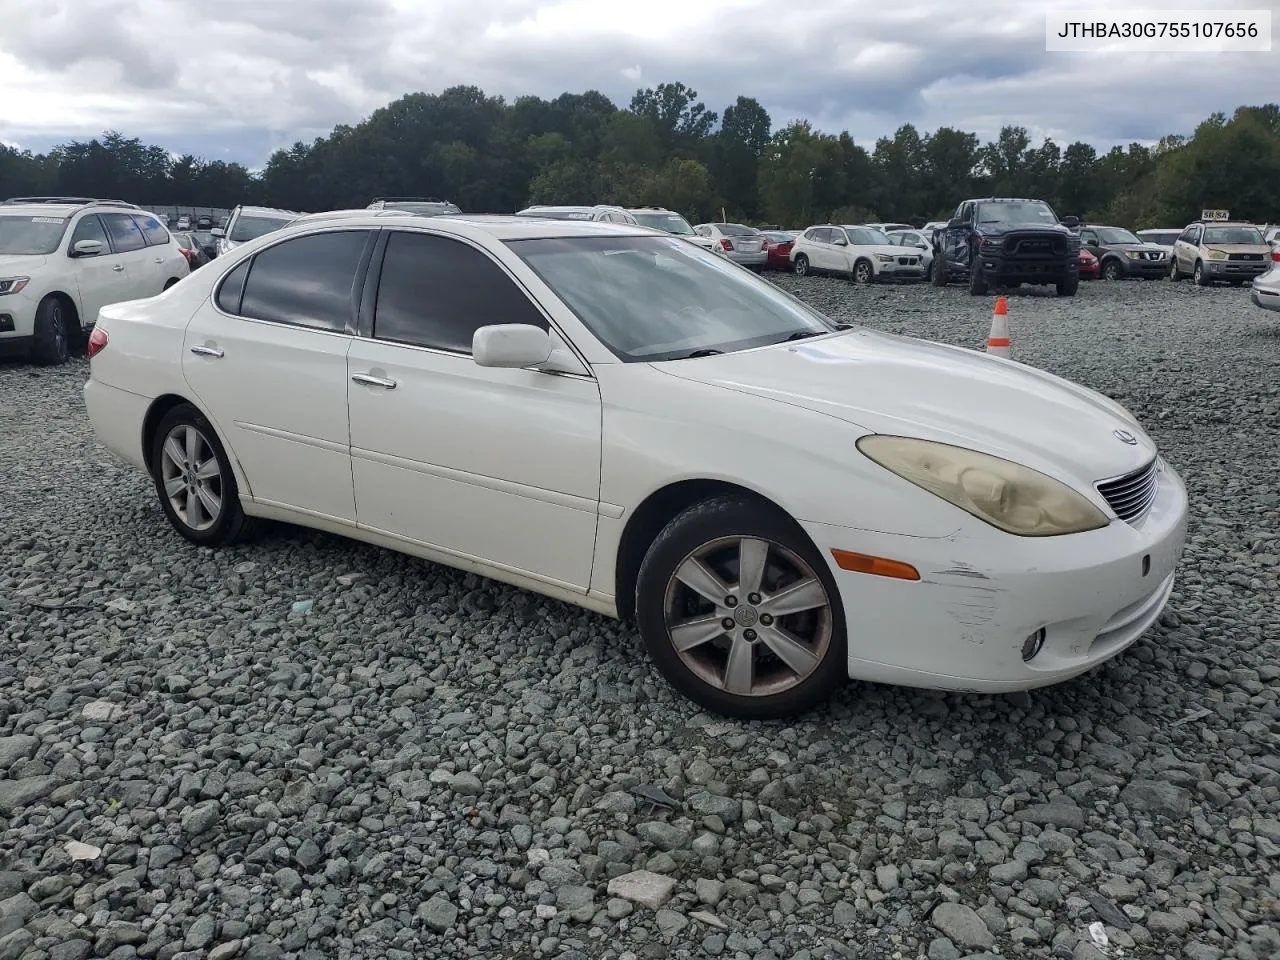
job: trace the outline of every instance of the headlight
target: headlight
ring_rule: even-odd
[[[889,263],[893,262],[894,258],[892,255],[876,254],[876,258],[879,262],[884,263]]]
[[[1135,260],[1140,259],[1140,254],[1138,251],[1130,250],[1125,250],[1125,256],[1129,259]]]
[[[1207,259],[1217,261],[1228,259],[1228,255],[1224,252],[1219,250],[1209,250],[1207,253]]]
[[[14,294],[20,292],[29,282],[29,277],[22,276],[0,279],[0,295]]]
[[[1083,496],[1057,480],[1013,462],[957,446],[911,438],[871,434],[856,442],[859,450],[879,465],[1005,532],[1021,536],[1055,536],[1103,528],[1110,524],[1106,515]]]

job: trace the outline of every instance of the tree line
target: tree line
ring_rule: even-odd
[[[1049,139],[1034,145],[1025,127],[1005,126],[992,143],[948,126],[924,134],[908,123],[867,147],[846,133],[828,134],[799,119],[775,131],[769,114],[755,98],[739,97],[720,112],[709,110],[692,88],[676,81],[637,91],[625,109],[595,90],[548,99],[525,95],[510,102],[469,85],[402,96],[355,125],[337,125],[329,135],[274,152],[261,172],[240,164],[171,155],[166,149],[112,131],[86,142],[72,141],[39,155],[0,144],[0,195],[84,195],[125,199],[140,203],[227,207],[250,202],[302,211],[364,206],[377,195],[430,195],[450,199],[469,212],[511,212],[531,203],[607,203],[666,206],[697,222],[719,218],[802,227],[814,222],[923,221],[946,218],[961,199],[989,195],[1033,197],[1048,200],[1060,214],[1129,226],[1182,225],[1205,208],[1224,208],[1256,222],[1280,222],[1280,105],[1242,106],[1230,116],[1215,112],[1188,136],[1166,135],[1153,148],[1136,142],[1101,153],[1081,140],[1062,146]]]

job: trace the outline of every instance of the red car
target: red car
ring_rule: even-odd
[[[766,269],[784,270],[790,272],[792,268],[789,255],[797,234],[785,231],[761,231],[767,253]]]
[[[1085,280],[1098,279],[1100,272],[1099,262],[1097,258],[1093,253],[1086,249],[1082,248],[1079,252],[1078,261],[1079,276],[1081,280]]]

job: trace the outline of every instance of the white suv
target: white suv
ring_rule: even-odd
[[[862,284],[883,280],[922,280],[926,273],[921,251],[894,245],[887,235],[878,229],[859,225],[823,225],[810,227],[795,241],[789,254],[795,273],[801,276],[816,273],[840,275]]]
[[[123,201],[67,197],[32,197],[9,199],[0,204],[0,353],[28,356],[40,364],[64,363],[93,324],[101,307],[118,302],[155,296],[189,274],[190,268],[180,246],[156,216]]]
[[[216,255],[221,256],[243,243],[267,234],[290,224],[301,215],[297,212],[265,207],[239,205],[232,211],[225,228],[215,227],[210,231],[212,236],[216,238]]]

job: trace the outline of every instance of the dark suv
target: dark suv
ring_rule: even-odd
[[[1088,224],[1081,227],[1080,234],[1082,244],[1096,256],[1100,263],[1100,275],[1107,280],[1117,280],[1129,277],[1148,279],[1163,279],[1170,273],[1170,260],[1164,248],[1144,241],[1130,231],[1118,227]]]
[[[1075,296],[1079,282],[1077,259],[1081,241],[1074,231],[1080,221],[1074,217],[1060,219],[1048,204],[1041,200],[1002,198],[965,200],[959,205],[949,223],[935,234],[934,286],[942,286],[954,280],[967,280],[970,294],[983,295],[992,287],[1015,287],[1025,283],[1055,286],[1059,296]]]

